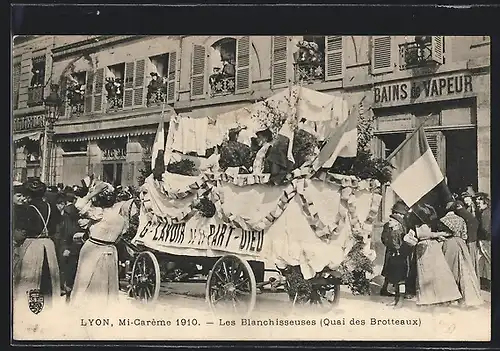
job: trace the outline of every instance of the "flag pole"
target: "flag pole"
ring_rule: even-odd
[[[434,114],[430,113],[429,116],[428,114],[413,132],[395,149],[386,159],[386,161],[390,161],[406,144],[424,125],[427,120]]]

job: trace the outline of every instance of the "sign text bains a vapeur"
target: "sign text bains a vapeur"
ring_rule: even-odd
[[[386,104],[390,105],[396,103],[424,102],[427,99],[432,99],[442,97],[459,97],[465,94],[473,92],[473,80],[471,75],[465,74],[436,77],[411,81],[405,81],[377,86],[373,87],[373,100],[374,104],[382,105]]]

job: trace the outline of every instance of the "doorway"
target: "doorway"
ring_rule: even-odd
[[[459,194],[463,191],[470,185],[476,190],[478,181],[477,177],[478,173],[477,160],[477,135],[475,127],[474,129],[447,131],[444,132],[446,139],[446,174],[450,191]]]

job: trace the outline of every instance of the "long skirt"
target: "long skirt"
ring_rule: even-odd
[[[460,299],[461,295],[452,273],[444,257],[442,250],[442,244],[433,240],[426,240],[418,243],[416,247],[417,279],[417,305],[429,305],[455,301]]]
[[[38,290],[44,299],[44,304],[50,304],[60,293],[60,281],[59,270],[55,248],[53,241],[48,238],[41,238],[35,239],[29,238],[24,241],[22,246],[18,248],[18,252],[19,256],[15,263],[14,271],[16,275],[14,278],[14,282],[16,298],[24,298],[28,302],[27,296],[29,292]]]
[[[479,261],[479,255],[480,255],[479,251],[478,242],[468,242],[467,245],[474,269],[476,276],[478,278],[478,282],[481,275],[480,276],[479,265],[478,267]]]
[[[457,285],[462,295],[462,299],[460,301],[467,306],[477,306],[483,304],[479,282],[466,244],[463,239],[456,237],[450,237],[443,244],[443,252],[446,260],[452,272]]]
[[[491,281],[491,241],[479,240],[479,248],[478,269],[480,277],[478,278],[483,278]]]
[[[71,304],[75,306],[80,305],[89,306],[89,304],[96,305],[104,304],[106,306],[117,302],[119,293],[118,266],[118,258],[117,251],[114,245],[104,245],[95,243],[87,239],[80,252],[75,279],[71,296]]]

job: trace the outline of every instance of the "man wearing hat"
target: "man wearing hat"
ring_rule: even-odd
[[[13,272],[14,282],[18,274],[19,262],[19,248],[23,243],[26,237],[26,232],[23,227],[26,223],[25,215],[26,209],[26,203],[25,188],[23,184],[19,182],[14,182],[13,187],[13,216],[12,214],[13,228]]]
[[[18,281],[16,293],[23,297],[27,304],[28,300],[24,297],[27,292],[34,289],[39,291],[49,304],[54,294],[59,294],[60,284],[59,269],[55,247],[52,239],[55,235],[57,226],[60,219],[60,214],[55,204],[49,203],[43,198],[47,189],[46,185],[37,178],[30,178],[26,184],[26,191],[31,200],[26,209],[25,218],[23,228],[26,233],[26,238],[20,248],[20,263]]]
[[[488,194],[481,192],[476,194],[476,201],[479,213],[478,245],[479,249],[478,267],[479,273],[479,277],[483,284],[482,284],[486,289],[490,289],[491,279],[491,235],[492,231],[491,218],[491,213],[490,200]]]
[[[79,211],[75,208],[76,196],[71,188],[66,188],[64,193],[63,193],[64,205],[61,212],[61,220],[56,241],[56,245],[61,275],[61,293],[64,294],[69,295],[72,288],[76,272],[78,257],[81,247],[80,243],[74,242],[73,237],[77,232],[82,232],[82,230],[78,223],[79,217]]]

